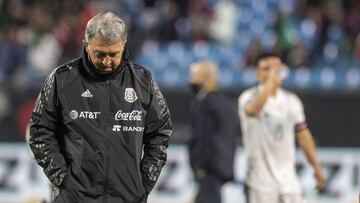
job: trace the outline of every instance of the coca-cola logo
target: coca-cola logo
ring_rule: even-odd
[[[129,121],[142,121],[142,111],[136,110],[134,110],[130,112],[124,112],[121,110],[119,110],[115,115],[115,120],[118,121],[122,120]]]

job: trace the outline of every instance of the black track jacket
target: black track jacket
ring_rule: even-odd
[[[49,180],[61,190],[54,202],[81,203],[96,203],[100,202],[115,203],[145,203],[148,195],[152,189],[166,161],[168,141],[172,132],[170,114],[165,99],[148,70],[131,63],[125,49],[120,66],[111,73],[106,75],[97,73],[94,66],[88,60],[86,50],[82,56],[57,68],[49,75],[40,92],[31,117],[30,126],[30,146],[38,163],[43,169]]]

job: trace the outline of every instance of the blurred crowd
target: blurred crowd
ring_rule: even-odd
[[[247,67],[252,66],[257,56],[264,51],[272,51],[282,56],[292,67],[307,66],[319,63],[331,65],[339,63],[345,66],[350,66],[357,63],[360,59],[360,0],[269,0],[265,1],[257,0],[155,0],[136,1],[94,0],[87,1],[83,0],[75,1],[65,0],[61,1],[39,0],[0,0],[0,83],[14,85],[39,87],[43,78],[57,65],[77,56],[82,50],[82,41],[86,24],[89,18],[98,12],[105,10],[112,11],[125,19],[129,32],[129,37],[127,45],[131,51],[133,58],[137,55],[145,42],[152,41],[163,43],[178,41],[184,43],[209,42],[224,45],[243,45],[244,51],[239,53],[242,58],[240,66]]]
[[[26,0],[20,1],[6,0],[0,2],[0,80],[3,84],[20,85],[38,85],[42,83],[39,79],[44,77],[58,64],[77,56],[82,42],[82,37],[84,28],[88,19],[95,14],[98,10],[96,3],[91,1],[88,4],[83,1],[70,1]]]

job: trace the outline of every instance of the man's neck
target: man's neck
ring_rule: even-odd
[[[274,97],[276,97],[280,88],[279,86],[277,87],[271,92],[271,96]]]
[[[217,90],[217,86],[214,84],[205,84],[202,89],[203,89],[208,92],[216,91]]]

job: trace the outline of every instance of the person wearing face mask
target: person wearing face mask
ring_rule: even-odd
[[[233,105],[225,95],[217,90],[217,67],[212,61],[200,61],[192,64],[190,68],[189,79],[190,86],[193,92],[193,100],[191,110],[191,119],[192,135],[188,143],[190,163],[195,179],[198,184],[198,192],[194,202],[197,203],[221,203],[221,188],[224,183],[233,180],[234,176],[233,171],[233,165],[236,143],[237,116],[236,111]]]
[[[326,183],[316,156],[314,140],[306,122],[302,103],[296,94],[281,88],[282,83],[287,75],[288,69],[278,56],[273,54],[263,54],[258,58],[257,63],[256,76],[260,84],[245,91],[239,96],[239,112],[246,158],[246,185],[245,190],[247,203],[305,203],[296,173],[295,163],[296,159],[295,154],[295,139],[304,152],[307,159],[314,169],[314,175],[318,189],[323,189]]]
[[[158,86],[149,71],[131,62],[126,46],[127,33],[125,24],[122,19],[112,13],[108,12],[99,14],[90,19],[86,27],[83,52],[82,56],[58,67],[49,75],[40,92],[31,117],[29,145],[37,162],[44,170],[45,175],[49,178],[55,189],[53,202],[58,203],[146,203],[149,194],[153,188],[167,159],[167,150],[169,138],[172,133],[172,126],[168,106]]]

